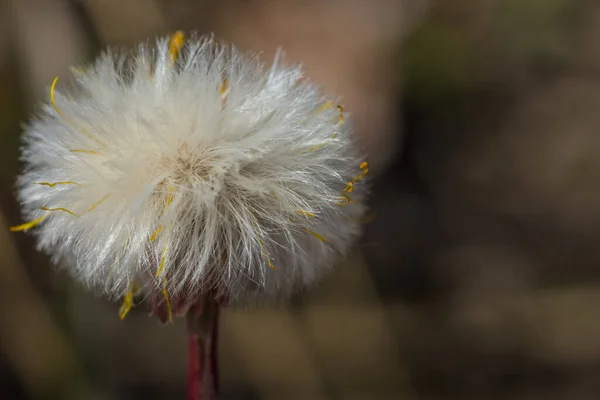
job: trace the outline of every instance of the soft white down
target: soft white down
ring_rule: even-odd
[[[18,196],[28,223],[12,230],[35,230],[39,247],[52,255],[53,261],[65,266],[83,283],[115,299],[135,290],[148,295],[163,293],[179,298],[207,292],[226,297],[232,304],[283,299],[324,277],[338,257],[348,251],[360,230],[367,166],[355,151],[344,111],[303,76],[301,67],[284,65],[279,55],[270,66],[249,55],[205,37],[183,40],[182,36],[158,39],[155,45],[145,43],[128,53],[104,53],[91,67],[72,70],[72,79],[62,78],[52,90],[42,112],[25,129],[22,156],[25,168],[18,181]]]

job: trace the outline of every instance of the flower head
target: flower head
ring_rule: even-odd
[[[157,40],[156,46],[143,44],[129,54],[104,53],[93,65],[83,70],[74,69],[71,85],[59,90],[55,79],[44,112],[26,127],[22,157],[26,167],[19,179],[19,199],[30,222],[11,229],[16,231],[35,228],[39,247],[52,255],[55,262],[62,261],[78,280],[113,297],[125,296],[124,317],[136,292],[164,294],[164,301],[208,292],[227,297],[230,303],[284,298],[324,276],[338,256],[347,250],[359,233],[363,179],[369,168],[357,158],[342,109],[302,76],[301,68],[284,65],[278,55],[270,68],[252,56],[208,38],[186,40],[181,33]]]

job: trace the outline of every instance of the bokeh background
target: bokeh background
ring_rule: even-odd
[[[47,97],[49,83],[71,65],[88,62],[103,46],[127,46],[147,37],[180,29],[210,33],[268,57],[281,45],[292,61],[303,63],[308,75],[342,98],[344,107],[352,114],[357,136],[372,165],[372,210],[376,215],[355,250],[320,287],[282,307],[222,313],[220,341],[222,399],[436,399],[592,400],[600,397],[600,2],[593,0],[0,0],[0,399],[185,399],[186,358],[184,320],[163,327],[139,304],[122,323],[117,316],[118,305],[90,295],[35,250],[31,236],[9,233],[8,226],[22,222],[13,194],[21,124]]]

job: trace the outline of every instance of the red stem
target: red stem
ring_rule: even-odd
[[[187,314],[188,330],[188,400],[216,400],[218,397],[217,350],[217,335],[219,308],[217,304],[212,299],[206,298],[201,298],[198,302],[191,307]]]

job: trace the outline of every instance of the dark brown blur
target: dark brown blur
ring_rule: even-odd
[[[145,304],[138,305],[123,322],[117,317],[118,305],[93,296],[36,252],[32,235],[8,232],[8,226],[22,223],[14,193],[20,126],[48,95],[47,89],[54,76],[66,74],[69,65],[87,62],[105,45],[130,45],[149,36],[181,29],[211,34],[268,57],[281,45],[291,61],[303,63],[308,75],[341,99],[354,120],[356,136],[372,167],[373,189],[370,204],[375,215],[358,247],[321,286],[283,307],[242,311],[224,310],[220,335],[220,378],[223,399],[357,399],[589,400],[600,398],[600,1],[591,0],[0,0],[0,399],[185,399],[186,361],[184,320],[165,327],[149,317]]]

